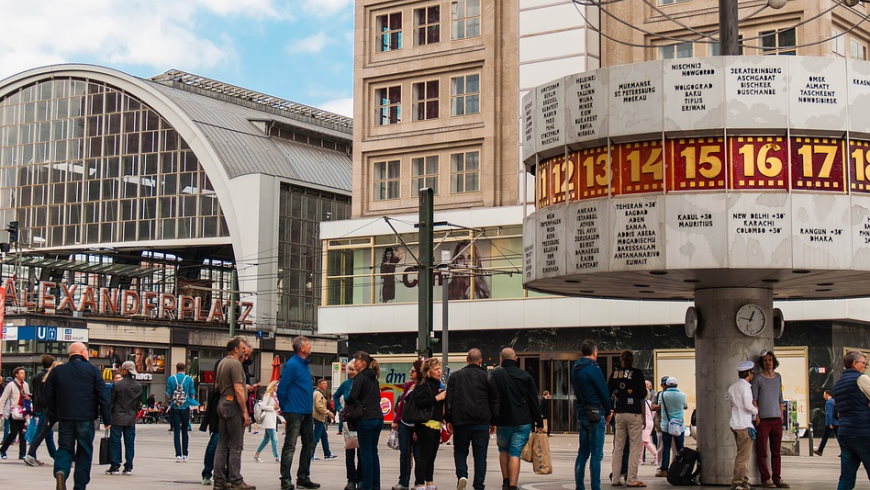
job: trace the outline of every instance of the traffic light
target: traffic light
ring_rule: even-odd
[[[8,223],[7,231],[9,232],[9,243],[17,243],[19,235],[19,221],[12,221]]]

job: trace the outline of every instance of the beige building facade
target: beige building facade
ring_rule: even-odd
[[[715,0],[651,0],[646,2],[618,2],[605,5],[598,14],[602,28],[602,67],[650,60],[718,55],[719,2]],[[869,11],[863,2],[851,9],[837,2],[820,2],[805,0],[789,0],[781,10],[767,6],[767,1],[739,1],[739,37],[743,55],[773,55],[834,56],[867,60],[870,29],[865,23],[854,27]],[[833,38],[825,42],[818,41]]]

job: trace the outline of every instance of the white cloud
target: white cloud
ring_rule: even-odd
[[[290,55],[301,53],[308,54],[315,54],[321,52],[326,45],[330,42],[330,39],[325,32],[320,32],[301,39],[289,41],[285,48]]]
[[[236,51],[230,39],[217,35],[212,40],[197,30],[202,15],[239,16],[254,18],[282,18],[282,8],[276,6],[274,0],[198,0],[192,1],[156,0],[136,1],[92,0],[84,3],[65,0],[44,0],[36,2],[12,2],[5,6],[0,21],[0,78],[37,66],[89,59],[98,63],[140,65],[153,69],[155,73],[170,68],[201,70],[232,63]]]
[[[318,107],[324,110],[350,117],[353,117],[353,98],[343,98],[339,99],[330,100],[318,105]]]
[[[321,16],[325,16],[332,15],[347,8],[352,8],[355,0],[302,0],[302,8],[308,12]]]

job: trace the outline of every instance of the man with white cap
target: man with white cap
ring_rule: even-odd
[[[137,373],[134,361],[127,361],[120,365],[120,374],[122,379],[114,383],[111,394],[110,406],[113,424],[110,429],[110,467],[105,473],[109,475],[118,475],[121,465],[121,438],[123,434],[126,460],[124,464],[123,475],[131,475],[133,466],[136,419],[137,413],[141,407],[141,385],[133,378]]]
[[[666,379],[666,389],[659,393],[659,404],[661,408],[661,428],[663,441],[661,455],[661,465],[655,476],[667,476],[671,455],[671,447],[675,446],[674,454],[678,454],[684,447],[684,434],[681,430],[678,434],[672,433],[677,429],[685,426],[684,421],[684,412],[687,408],[686,395],[677,388],[678,384],[678,379],[672,376]]]
[[[731,404],[731,415],[729,424],[735,439],[737,450],[733,470],[731,490],[747,490],[751,488],[748,482],[749,461],[755,432],[753,422],[758,412],[753,402],[751,383],[754,375],[754,363],[750,361],[744,361],[737,364],[738,378],[728,389],[726,397]]]

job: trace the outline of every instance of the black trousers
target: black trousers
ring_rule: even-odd
[[[21,420],[17,420],[10,418],[9,422],[10,424],[10,430],[0,446],[0,452],[5,454],[9,446],[10,446],[17,436],[19,442],[18,446],[19,452],[19,459],[23,459],[26,454],[26,441],[24,436],[25,434],[25,421]]]
[[[434,467],[435,460],[440,443],[440,430],[430,428],[418,423],[414,429],[417,439],[414,445],[414,461],[415,485],[420,485],[433,481]]]
[[[818,448],[818,452],[822,453],[824,449],[832,432],[837,439],[838,434],[838,426],[834,426],[833,428],[826,426],[825,427],[822,439]]]

